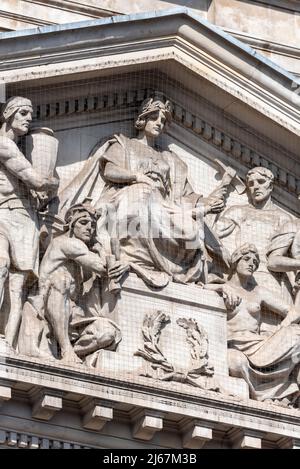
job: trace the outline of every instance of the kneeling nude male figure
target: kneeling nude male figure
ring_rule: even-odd
[[[88,204],[78,204],[71,207],[66,214],[65,220],[67,225],[67,231],[61,235],[53,239],[46,252],[40,266],[39,295],[32,300],[32,304],[41,318],[48,320],[52,328],[54,337],[60,347],[61,359],[68,363],[73,362],[80,363],[82,359],[102,348],[114,349],[120,340],[120,331],[117,325],[105,317],[91,316],[84,311],[84,303],[82,293],[82,287],[84,280],[84,273],[94,273],[99,276],[106,275],[105,257],[100,251],[95,249],[95,233],[97,218],[97,212]],[[118,281],[128,268],[117,261],[108,272],[109,277]],[[71,343],[70,336],[73,331],[72,328],[79,329],[80,333],[75,342]]]

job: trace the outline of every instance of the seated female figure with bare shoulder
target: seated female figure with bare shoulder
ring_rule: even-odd
[[[227,283],[218,285],[206,285],[205,288],[213,290],[222,294],[228,313],[228,345],[229,371],[232,376],[243,378],[248,383],[251,398],[262,401],[270,400],[279,404],[291,406],[298,401],[300,379],[299,368],[300,346],[300,312],[283,301],[272,292],[265,288],[257,285],[253,275],[259,265],[259,258],[256,246],[249,244],[245,244],[232,253],[232,270]],[[273,332],[260,333],[261,313],[264,307],[284,318],[278,328]]]

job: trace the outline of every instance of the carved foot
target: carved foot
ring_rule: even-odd
[[[42,352],[39,351],[39,350],[35,350],[33,351],[29,351],[31,352],[26,354],[26,355],[31,357],[32,358],[36,358],[42,360],[48,361],[51,360],[56,361],[56,358],[53,356],[49,354]]]
[[[6,346],[9,352],[10,353],[15,355],[19,354],[18,353],[15,348],[11,345],[11,343],[4,338],[4,337],[3,335],[4,341]]]
[[[84,363],[82,361],[75,353],[72,348],[72,350],[69,350],[62,354],[61,362],[65,363],[66,364],[80,364]]]
[[[297,396],[293,397],[288,398],[288,397],[281,399],[267,399],[263,401],[266,403],[271,404],[285,408],[300,410],[299,404],[300,405],[299,397]]]

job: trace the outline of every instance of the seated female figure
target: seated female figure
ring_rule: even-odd
[[[205,288],[213,290],[222,294],[228,313],[228,345],[229,371],[232,376],[244,378],[248,384],[251,398],[262,401],[269,399],[278,403],[290,405],[299,398],[299,389],[300,326],[296,323],[300,322],[300,312],[284,302],[272,292],[265,288],[257,285],[253,276],[259,265],[259,258],[256,246],[249,244],[245,244],[236,250],[232,255],[232,271],[227,283],[218,285],[206,285]],[[260,333],[261,315],[264,307],[284,318],[278,328],[273,332]]]
[[[155,96],[144,101],[135,126],[138,130],[137,138],[129,138],[122,135],[115,135],[100,159],[100,171],[106,185],[95,207],[103,204],[110,209],[112,226],[116,231],[110,236],[117,239],[121,260],[130,265],[131,269],[143,278],[145,282],[154,287],[163,287],[171,280],[182,283],[203,281],[205,256],[203,216],[207,213],[220,211],[224,208],[223,193],[214,193],[206,199],[195,193],[189,183],[186,164],[172,151],[160,151],[156,146],[156,140],[163,131],[167,122],[171,120],[170,104],[161,97]]]

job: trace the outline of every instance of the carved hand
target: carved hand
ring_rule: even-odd
[[[49,200],[48,193],[45,191],[38,191],[40,192],[36,192],[36,194],[38,205],[38,209],[41,210],[45,208],[46,208],[47,205]]]
[[[296,274],[295,282],[293,288],[293,295],[296,297],[298,294],[300,290],[300,272],[299,270]]]
[[[203,200],[204,204],[204,214],[214,213],[218,213],[222,211],[224,208],[225,204],[223,199],[221,198],[213,197],[209,197]]]
[[[54,191],[58,188],[59,184],[59,180],[55,177],[50,177],[46,178],[43,178],[43,184],[42,189],[49,191]]]
[[[296,324],[300,322],[300,312],[296,310],[298,309],[292,307],[285,318],[281,323],[281,326],[284,327],[288,326],[292,324]]]
[[[139,183],[144,183],[148,185],[153,188],[155,187],[154,181],[150,178],[147,176],[143,174],[137,174],[136,177],[136,182]]]
[[[233,310],[241,303],[242,299],[234,290],[233,288],[228,285],[224,284],[222,288],[222,294],[226,308],[229,310]]]
[[[217,188],[208,196],[210,197],[214,197],[220,199],[224,199],[228,192],[228,186],[223,185],[223,186]]]
[[[108,274],[109,278],[114,279],[116,282],[120,281],[121,278],[125,272],[129,270],[129,265],[127,264],[125,264],[120,261],[116,261],[112,267],[110,269],[109,267]]]

